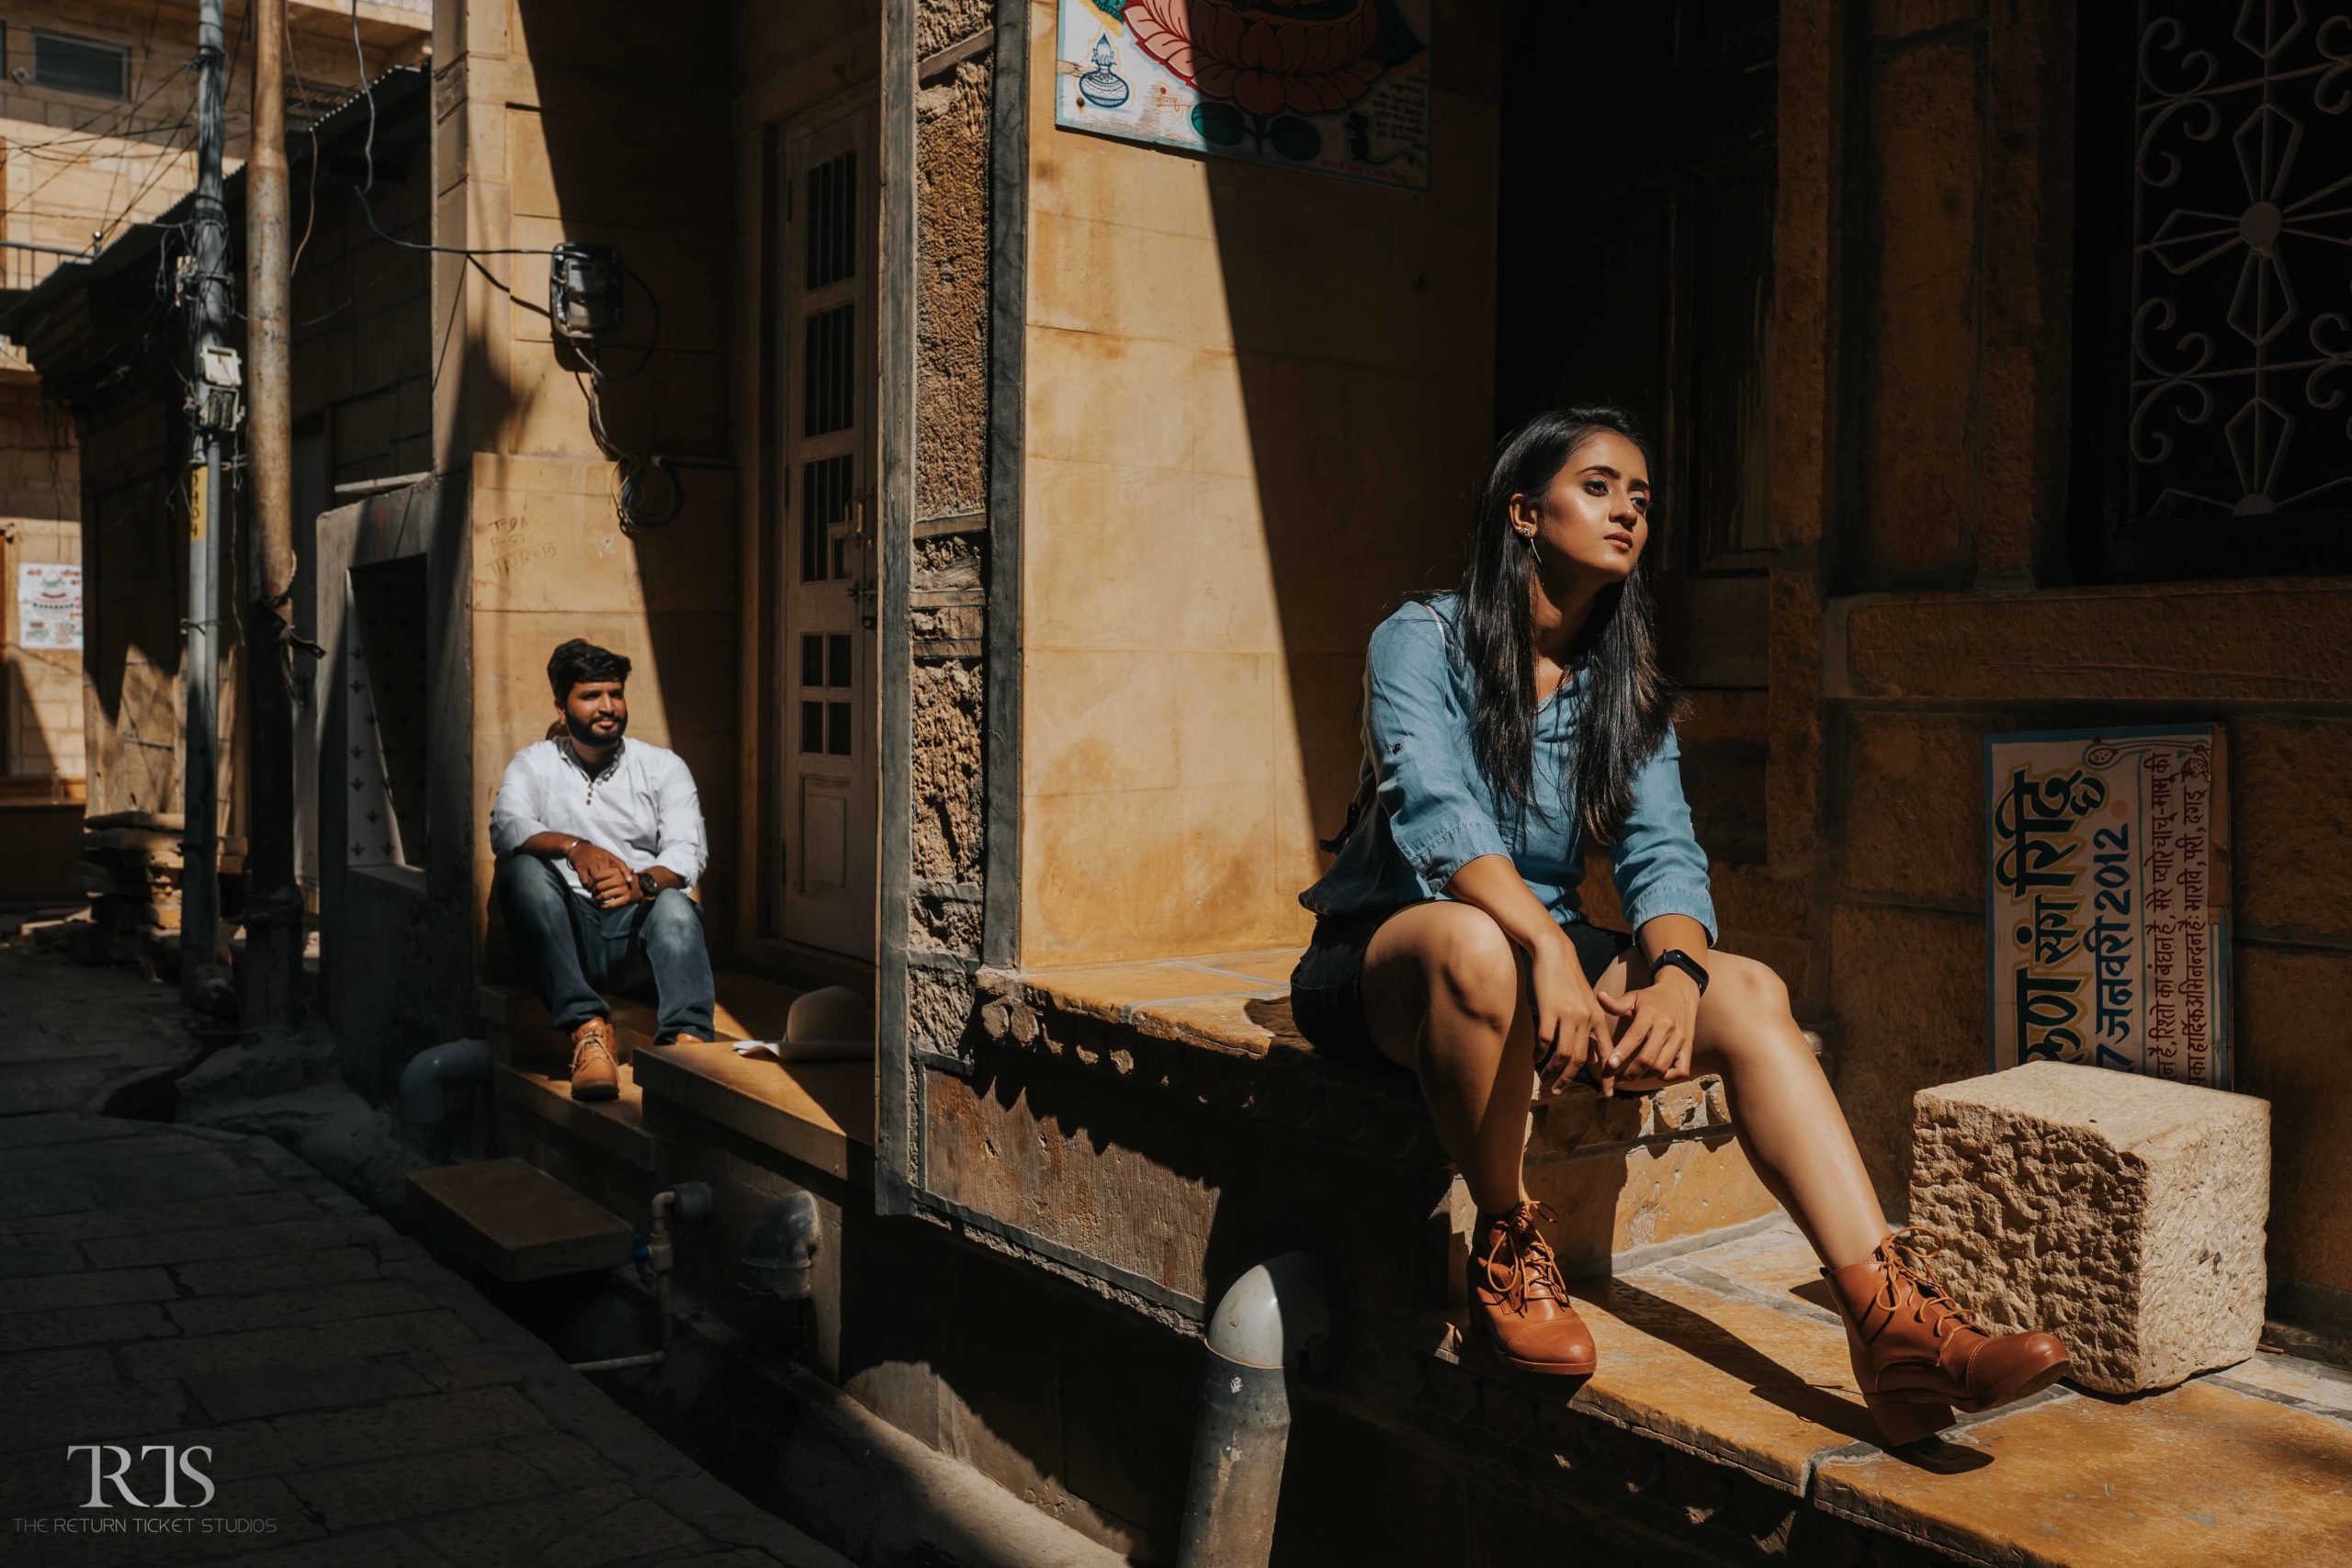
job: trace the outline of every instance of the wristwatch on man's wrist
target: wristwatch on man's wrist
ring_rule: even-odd
[[[1690,955],[1679,949],[1672,949],[1660,953],[1653,962],[1653,973],[1670,967],[1681,970],[1693,979],[1701,996],[1704,995],[1709,983],[1708,972]]]
[[[661,885],[656,881],[650,870],[638,873],[636,876],[637,885],[644,898],[650,901],[655,898],[662,890]],[[1703,979],[1702,985],[1703,990]]]

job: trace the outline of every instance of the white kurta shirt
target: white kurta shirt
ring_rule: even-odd
[[[687,764],[673,752],[642,740],[623,739],[603,771],[592,777],[564,741],[548,739],[522,749],[506,767],[492,812],[491,839],[494,854],[503,859],[537,833],[550,831],[573,835],[618,856],[635,873],[659,864],[691,885],[697,883],[707,865],[707,842],[696,787]],[[583,897],[589,895],[567,858],[553,863],[572,890]]]

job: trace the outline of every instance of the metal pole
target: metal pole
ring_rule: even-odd
[[[220,434],[206,394],[211,355],[222,346],[228,313],[227,239],[222,170],[224,134],[224,0],[201,0],[198,16],[198,182],[190,222],[193,271],[182,304],[190,316],[193,369],[189,563],[185,669],[186,683],[181,984],[184,997],[194,998],[201,971],[214,961],[218,942],[217,705],[219,670],[219,570],[228,511],[220,492]]]
[[[255,50],[252,80],[252,141],[246,166],[247,471],[252,508],[250,603],[244,621],[250,782],[243,1014],[247,1028],[295,1023],[301,947],[302,903],[295,880],[290,597],[294,570],[288,311],[288,174],[285,150],[284,75],[285,0],[252,0]]]

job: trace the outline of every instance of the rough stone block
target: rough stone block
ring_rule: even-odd
[[[1953,1293],[1999,1328],[2048,1327],[2068,1345],[2078,1384],[2113,1393],[2161,1389],[2254,1355],[2262,1328],[2267,1281],[2264,1247],[2270,1190],[2269,1104],[2261,1100],[2101,1069],[2042,1062],[1920,1091],[1916,1097],[1911,1221],[1940,1233],[1952,1258],[1944,1276]]]

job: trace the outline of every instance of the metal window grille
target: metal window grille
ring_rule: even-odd
[[[2254,571],[2340,570],[2352,556],[2352,17],[2322,15],[2289,0],[2142,0],[2126,14],[2133,33],[2086,25],[2083,241],[2075,310],[2085,339],[2077,372],[2098,413],[2077,426],[2078,461],[2092,470],[2077,535],[2089,538],[2086,575],[2173,579]],[[2128,123],[2129,138],[2087,122]],[[2098,73],[2115,95],[2100,103]],[[2128,220],[2128,257],[2116,239]]]
[[[855,384],[854,306],[844,303],[808,316],[805,328],[803,435],[817,436],[846,428],[854,422]]]
[[[856,263],[856,153],[848,151],[809,170],[805,177],[808,209],[806,227],[805,289],[817,289],[850,277]]]
[[[802,523],[800,543],[802,581],[821,581],[842,575],[840,531],[849,520],[854,468],[854,457],[844,454],[802,464]]]

